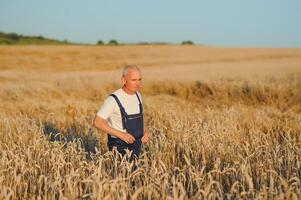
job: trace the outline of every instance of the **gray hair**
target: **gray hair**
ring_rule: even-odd
[[[140,70],[138,66],[136,65],[126,65],[123,70],[122,73],[122,77],[124,77],[128,74],[129,70],[136,70],[140,72]]]

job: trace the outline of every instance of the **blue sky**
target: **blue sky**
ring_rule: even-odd
[[[135,0],[50,0],[0,0],[0,32],[15,32],[20,34],[37,35],[64,40],[86,43],[95,43],[100,39],[106,42],[111,39],[116,39],[121,42],[135,43],[140,42],[162,42],[179,43],[184,40],[191,40],[198,44],[217,46],[274,47],[301,47],[301,0],[189,0],[185,1],[173,0],[155,0],[149,1]]]

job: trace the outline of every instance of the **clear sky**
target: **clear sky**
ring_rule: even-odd
[[[142,0],[38,0],[0,0],[0,32],[14,32],[27,35],[39,35],[62,40],[66,39],[70,41],[86,43],[95,43],[100,39],[106,42],[111,39],[116,39],[121,42],[135,43],[140,42],[162,42],[179,43],[184,40],[191,40],[195,43],[216,46],[275,47],[301,47],[301,0],[185,0],[154,0],[148,1]]]

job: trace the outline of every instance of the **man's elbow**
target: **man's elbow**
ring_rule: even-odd
[[[98,128],[98,127],[97,124],[98,126],[97,120],[98,122],[97,118],[99,117],[95,116],[93,120],[93,123],[92,123],[94,127]]]
[[[100,128],[103,121],[103,119],[97,116],[96,115],[93,121],[93,126],[97,128]]]

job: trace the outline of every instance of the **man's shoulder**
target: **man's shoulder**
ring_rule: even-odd
[[[109,104],[113,104],[111,103],[115,104],[116,102],[116,101],[112,95],[113,93],[116,97],[117,95],[117,99],[120,95],[120,89],[118,89],[116,90],[110,94],[109,94],[105,100],[105,102],[108,102]]]
[[[122,89],[123,88],[120,88],[111,93],[112,94],[116,95],[117,97],[120,96],[125,96],[125,94]],[[136,92],[139,96],[140,98],[141,96],[141,95],[138,91]]]
[[[123,96],[122,89],[118,89],[116,90],[110,94],[108,96],[106,99],[106,101],[108,101],[112,103],[113,101],[115,105],[117,103],[115,97],[111,96],[113,95],[116,96],[118,100],[122,99],[122,94]]]
[[[111,93],[112,94],[113,94],[117,96],[121,96],[123,93],[122,94],[122,89],[120,88]]]
[[[125,94],[125,93],[122,89],[121,87],[120,89],[118,89],[111,93],[112,94],[113,94],[121,101],[132,101],[130,100],[135,99],[137,98],[135,94],[134,95],[130,95],[130,96]],[[136,92],[138,95],[140,100],[142,101],[142,97],[140,93],[138,91]],[[113,98],[111,99],[115,99],[111,96],[109,96]]]

